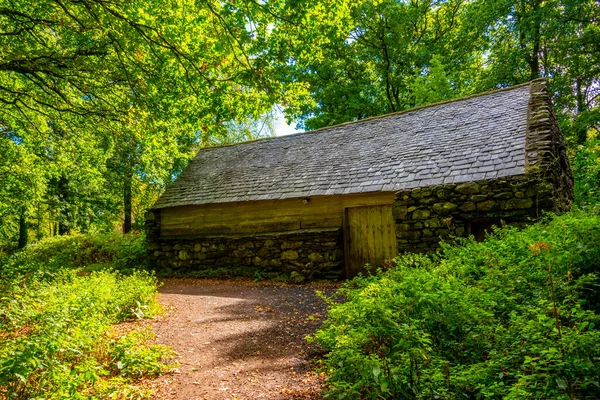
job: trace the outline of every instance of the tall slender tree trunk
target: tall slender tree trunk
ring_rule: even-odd
[[[534,40],[533,45],[532,52],[529,64],[530,68],[530,81],[541,77],[540,64],[539,57],[540,47],[539,24],[537,27],[536,33],[534,36]]]
[[[530,73],[530,80],[536,79],[540,77],[540,63],[541,35],[541,20],[542,18],[540,6],[541,0],[523,0],[518,3],[515,16],[518,32],[519,42],[519,46],[529,67]]]
[[[583,91],[581,78],[577,77],[575,82],[577,111],[578,116],[587,110],[587,105]],[[578,144],[584,144],[587,139],[587,128],[580,124],[576,124],[576,135]]]
[[[70,232],[70,230],[69,200],[70,200],[68,183],[69,184],[68,178],[61,176],[58,182],[58,192],[60,201],[61,209],[61,217],[59,221],[58,228],[58,235],[68,235]]]
[[[124,216],[123,233],[126,234],[130,232],[132,228],[132,186],[131,188],[132,180],[132,175],[131,171],[126,171],[124,178]]]
[[[36,225],[36,240],[41,240],[43,235],[42,234],[42,221],[43,217],[41,211],[40,202],[37,202],[37,206]]]
[[[578,114],[583,113],[581,112],[586,111],[587,107],[584,94],[583,91],[581,79],[582,78],[578,77],[576,79],[576,92],[577,110]]]
[[[532,37],[532,48],[530,57],[529,61],[530,71],[530,78],[531,80],[539,78],[541,76],[540,65],[541,32],[541,18],[542,20],[540,5],[540,0],[533,0],[533,7],[534,19]]]
[[[20,213],[19,220],[19,231],[18,248],[20,249],[25,248],[28,242],[28,228],[26,219],[26,215],[25,208],[23,208]]]

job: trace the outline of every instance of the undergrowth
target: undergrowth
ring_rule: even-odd
[[[11,269],[18,273],[33,272],[40,270],[49,272],[77,268],[88,272],[109,269],[119,271],[124,274],[129,274],[134,270],[144,270],[148,269],[145,244],[145,237],[141,235],[123,235],[119,233],[106,233],[104,234],[60,236],[45,239],[29,245],[26,249],[0,260],[0,265],[4,270]]]
[[[192,270],[180,272],[167,268],[161,269],[157,272],[157,276],[161,277],[178,278],[198,278],[236,280],[243,280],[250,279],[256,282],[264,281],[281,282],[287,283],[293,281],[290,277],[290,273],[274,271],[269,271],[256,267],[245,267],[218,267]]]
[[[569,398],[595,398],[600,392],[600,323],[599,312],[600,216],[578,211],[538,223],[523,230],[507,228],[498,231],[481,244],[467,239],[457,246],[446,245],[438,256],[408,255],[397,258],[393,268],[347,282],[334,298],[329,299],[329,316],[322,328],[310,339],[321,344],[329,351],[323,365],[330,376],[328,398],[398,399]]]
[[[151,343],[152,335],[150,331],[129,331],[115,328],[121,323],[153,316],[161,311],[155,297],[158,284],[153,274],[133,269],[139,254],[137,247],[138,238],[125,236],[120,241],[115,235],[66,237],[40,242],[2,261],[0,268],[0,398],[15,399],[72,399],[147,398],[152,394],[137,382],[141,378],[160,374],[169,370],[170,366],[163,361],[173,356],[171,349]],[[126,270],[125,276],[116,269]]]

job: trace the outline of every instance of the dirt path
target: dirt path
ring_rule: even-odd
[[[159,301],[167,307],[169,313],[153,323],[158,343],[172,346],[179,354],[177,361],[180,365],[176,373],[160,378],[152,384],[156,390],[158,398],[190,400],[211,399],[311,399],[320,398],[320,385],[323,380],[310,370],[309,359],[320,351],[316,346],[305,343],[304,337],[318,327],[326,314],[324,302],[315,295],[315,289],[330,293],[335,289],[330,285],[322,286],[273,285],[242,282],[179,279],[168,279],[160,290]]]

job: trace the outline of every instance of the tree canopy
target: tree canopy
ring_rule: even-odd
[[[299,10],[289,1],[280,7],[292,22],[283,21],[277,25],[270,47],[271,62],[281,66],[282,80],[293,87],[305,85],[311,100],[287,105],[288,116],[310,129],[405,109],[431,102],[521,83],[541,77],[548,78],[555,93],[555,101],[564,129],[573,124],[581,127],[575,140],[579,143],[585,141],[586,128],[598,123],[598,64],[600,36],[598,2],[587,0],[480,0],[468,2],[460,0],[400,1],[396,0],[360,1],[351,2],[337,1],[327,7],[320,1],[309,2]]]
[[[3,233],[13,236],[16,222],[23,213],[29,221],[35,219],[39,236],[45,232],[42,222],[57,225],[48,229],[65,233],[71,230],[109,229],[125,209],[125,225],[129,224],[132,207],[138,207],[138,215],[155,200],[159,188],[176,176],[197,146],[229,140],[229,126],[259,119],[271,110],[276,98],[249,56],[255,41],[246,26],[249,19],[262,21],[262,5],[248,1],[243,4],[184,1],[153,2],[143,1],[111,2],[96,0],[44,0],[39,2],[3,1],[0,7],[0,101],[3,105],[0,120],[2,146],[8,150],[2,154],[3,184]]]
[[[539,77],[549,78],[559,121],[574,153],[600,125],[600,8],[595,0],[355,0],[225,0],[107,1],[99,0],[0,0],[0,203],[0,248],[16,245],[19,231],[28,230],[31,237],[79,231],[141,228],[141,217],[166,185],[176,177],[199,147],[274,134],[274,107],[283,107],[288,121],[296,121],[300,128],[311,129],[402,110],[429,103],[520,83]]]

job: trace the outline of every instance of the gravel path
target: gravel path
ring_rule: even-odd
[[[311,371],[309,360],[319,352],[319,347],[305,343],[304,336],[314,332],[326,315],[325,303],[314,294],[317,289],[329,294],[336,290],[334,285],[279,285],[248,282],[180,279],[168,279],[160,290],[159,300],[168,310],[167,314],[153,323],[158,343],[172,346],[179,355],[176,361],[181,364],[174,374],[164,376],[152,383],[157,393],[157,398],[190,400],[211,399],[321,399],[320,390],[323,378]]]

